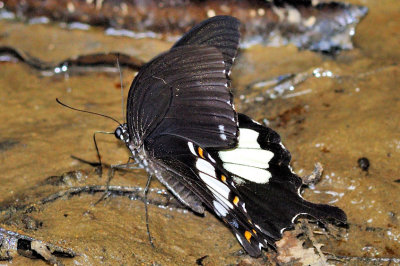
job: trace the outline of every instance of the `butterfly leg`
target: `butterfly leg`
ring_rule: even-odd
[[[154,248],[156,247],[154,246],[150,232],[149,225],[149,220],[148,211],[147,204],[148,206],[147,196],[149,188],[151,182],[152,174],[151,176],[149,173],[148,178],[144,192],[144,196],[145,212],[145,216],[147,232],[150,244]]]
[[[96,131],[93,135],[93,139],[97,155],[98,159],[98,163],[94,164],[92,164],[92,166],[97,167],[97,172],[99,173],[99,177],[102,177],[102,169],[103,163],[102,165],[101,157],[97,143],[96,138],[96,134],[100,133],[101,134],[114,134],[114,132],[108,132],[100,131]],[[112,168],[127,169],[139,169],[136,167],[127,167],[132,164],[129,162],[134,158],[130,157],[129,156],[128,162],[125,164],[117,165],[113,165],[109,166]]]
[[[125,164],[115,165],[111,165],[108,173],[108,177],[106,185],[106,189],[100,199],[93,204],[96,205],[100,202],[105,199],[109,196],[109,189],[110,183],[112,179],[114,176],[115,170],[122,169],[141,169],[141,167],[131,166],[136,164],[135,162],[131,163],[132,157],[129,157],[128,162]]]
[[[98,172],[100,179],[102,176],[102,166],[101,157],[98,147],[96,140],[96,133],[97,133],[96,131],[93,135],[93,139],[97,155],[99,163],[96,169],[96,171]]]
[[[113,178],[115,171],[115,167],[111,166],[108,175],[108,180],[107,178],[106,188],[104,192],[100,198],[92,205],[94,206],[98,204],[98,203],[106,199],[109,195],[109,188],[112,177]]]
[[[96,135],[97,133],[106,134],[114,134],[111,132],[96,131],[93,135],[93,139],[97,155],[98,159],[98,163],[97,168],[96,168],[100,178],[101,176],[102,178],[102,164],[101,157],[97,143],[96,139]]]
[[[98,161],[99,162],[91,162],[81,158],[71,155],[72,158],[86,164],[88,164],[91,166],[96,168],[96,171],[101,179],[102,176],[102,169],[103,163],[102,165],[101,157],[97,143],[96,138],[96,134],[98,133],[107,134],[111,134],[111,132],[96,131],[93,135],[93,139],[97,155]]]

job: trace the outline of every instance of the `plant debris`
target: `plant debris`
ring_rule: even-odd
[[[35,239],[26,235],[20,234],[16,232],[8,230],[0,226],[0,260],[10,260],[18,254],[28,258],[39,258],[44,260],[48,263],[52,265],[64,265],[55,257],[67,257],[71,258],[77,255],[74,251]]]

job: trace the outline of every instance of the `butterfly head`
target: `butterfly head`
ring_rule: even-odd
[[[129,132],[128,134],[127,124],[125,123],[120,125],[115,129],[114,134],[116,138],[125,142],[126,143],[128,143],[130,141]]]

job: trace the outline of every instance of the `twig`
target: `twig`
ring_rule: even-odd
[[[396,264],[400,263],[400,258],[380,257],[381,258],[363,257],[352,256],[336,255],[326,255],[326,257],[330,260],[335,260],[343,262],[354,262],[371,263],[371,265],[375,263],[396,263]]]
[[[321,163],[317,162],[318,163],[315,163],[314,169],[311,174],[302,177],[303,182],[305,185],[316,184],[320,181],[321,177],[322,177],[323,167]]]
[[[20,234],[16,232],[4,229],[5,228],[0,227],[0,260],[8,260],[12,259],[15,255],[19,254],[26,257],[31,258],[42,258],[47,262],[52,265],[64,265],[57,260],[56,256],[67,257],[73,258],[77,255],[74,251],[41,241],[25,235]]]
[[[63,191],[60,191],[40,200],[37,204],[42,205],[52,202],[60,198],[67,196],[73,196],[78,195],[82,193],[89,193],[91,194],[103,192],[107,192],[112,195],[119,196],[129,196],[131,199],[144,201],[144,189],[141,187],[118,186],[94,185],[92,186],[73,187]],[[150,188],[149,192],[153,195],[158,195],[158,198],[154,196],[148,199],[147,203],[155,205],[163,208],[167,208],[167,207],[184,209],[184,206],[177,201],[166,191],[163,189]]]
[[[310,228],[309,224],[308,224],[307,220],[302,220],[302,227],[305,232],[305,233],[311,242],[313,246],[317,252],[321,259],[321,263],[322,265],[326,265],[326,263],[325,263],[327,260],[325,256],[321,250],[321,248],[323,245],[318,243],[314,236],[313,232]]]

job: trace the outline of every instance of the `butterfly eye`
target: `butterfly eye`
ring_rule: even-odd
[[[124,140],[123,131],[122,127],[120,126],[118,127],[117,127],[114,133],[114,134],[117,139]]]

